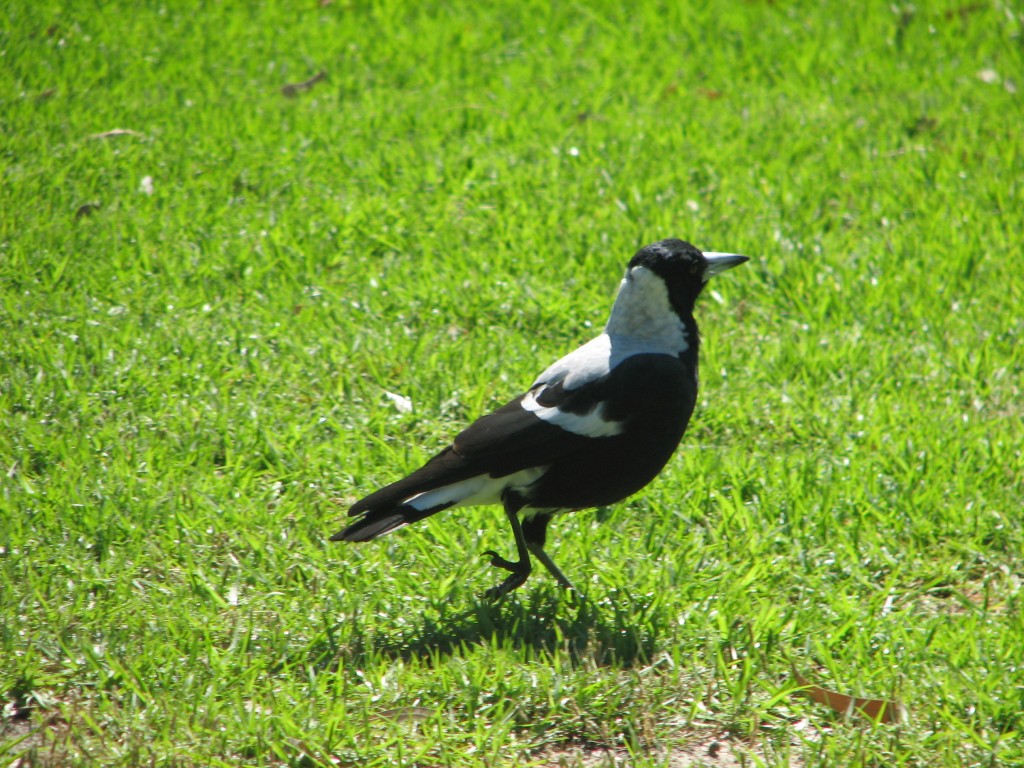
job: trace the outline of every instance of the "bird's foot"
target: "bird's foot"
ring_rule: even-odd
[[[528,574],[530,568],[529,564],[524,565],[523,561],[511,561],[502,557],[496,552],[492,550],[487,550],[480,555],[489,559],[491,565],[514,573],[525,569]]]
[[[484,594],[484,598],[491,601],[496,602],[502,599],[507,594],[521,586],[527,579],[529,573],[514,572],[498,585],[487,590]]]
[[[490,550],[482,553],[483,557],[488,557],[492,566],[509,571],[510,575],[498,585],[486,591],[483,596],[488,600],[497,601],[524,584],[531,572],[531,565],[529,560],[518,561],[510,561]]]

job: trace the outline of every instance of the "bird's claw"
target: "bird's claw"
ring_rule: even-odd
[[[531,571],[529,562],[515,562],[502,557],[496,552],[491,549],[482,553],[483,557],[489,558],[491,565],[510,572],[509,576],[504,579],[499,585],[487,590],[484,594],[485,600],[498,601],[510,592],[521,586],[527,579]]]
[[[505,580],[498,585],[487,590],[484,594],[485,599],[496,602],[522,585],[526,580],[530,571],[513,571]]]
[[[504,569],[513,573],[522,570],[522,564],[518,562],[513,562],[502,557],[496,552],[492,550],[487,550],[480,555],[489,559],[492,566]]]

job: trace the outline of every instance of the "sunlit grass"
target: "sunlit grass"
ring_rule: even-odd
[[[653,766],[725,751],[764,765],[1020,765],[1024,678],[1020,669],[1024,482],[1022,210],[1021,14],[1009,5],[862,6],[752,2],[714,7],[536,4],[427,6],[339,3],[245,6],[15,4],[3,11],[0,93],[0,693],[0,761],[32,765],[572,765],[583,759]],[[754,258],[714,283],[698,308],[703,336],[700,404],[681,451],[647,491],[623,505],[557,519],[550,552],[588,599],[569,601],[543,572],[497,607],[479,599],[500,578],[477,553],[513,545],[499,510],[453,512],[364,547],[328,544],[352,500],[418,465],[473,417],[517,394],[545,365],[597,332],[626,260],[639,245],[670,235]],[[873,726],[794,696],[793,667],[827,688],[906,704],[907,723]],[[290,99],[280,89],[323,70],[328,79]],[[412,398],[413,413],[399,413],[384,391]]]

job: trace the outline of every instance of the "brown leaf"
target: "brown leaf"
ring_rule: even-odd
[[[801,688],[799,692],[808,696],[817,703],[827,706],[837,712],[848,716],[855,713],[864,716],[876,723],[905,722],[909,716],[905,708],[899,701],[854,697],[814,685],[793,668],[793,676]]]
[[[321,70],[307,80],[295,83],[284,84],[281,89],[281,93],[285,96],[290,98],[295,96],[302,92],[309,91],[313,86],[327,78],[327,71]]]

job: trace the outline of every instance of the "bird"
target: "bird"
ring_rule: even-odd
[[[544,369],[525,392],[491,413],[478,418],[419,469],[353,503],[348,515],[358,519],[331,537],[330,541],[366,542],[448,509],[501,504],[514,536],[517,560],[509,560],[490,549],[481,554],[508,575],[484,596],[496,601],[524,584],[532,571],[531,556],[545,566],[561,588],[576,590],[544,549],[549,523],[556,514],[616,504],[645,487],[660,473],[679,445],[695,407],[698,389],[698,327],[693,315],[696,300],[710,278],[749,260],[746,255],[702,251],[681,239],[666,239],[641,247],[629,261],[602,333]]]

